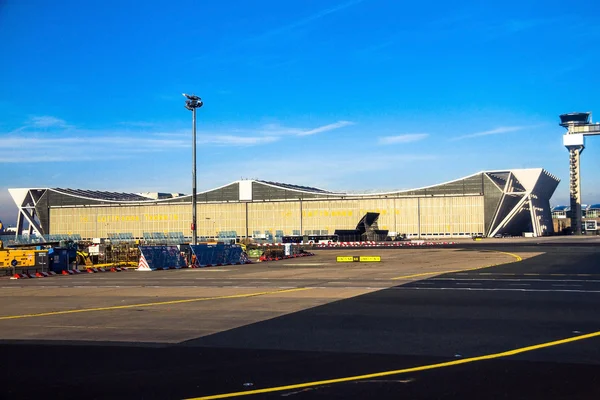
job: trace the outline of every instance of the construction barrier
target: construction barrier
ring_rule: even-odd
[[[189,245],[192,253],[192,261],[190,265],[191,268],[230,265],[235,265],[247,263],[247,259],[243,253],[243,249],[239,245],[231,244],[218,243],[216,244],[207,244]]]
[[[185,258],[182,256],[178,246],[174,245],[168,246],[139,246],[140,254],[140,258],[137,270],[140,271],[145,271],[171,269],[179,269],[187,266]]]

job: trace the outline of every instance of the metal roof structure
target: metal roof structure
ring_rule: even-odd
[[[333,192],[314,187],[259,180],[241,180],[197,194],[197,203],[267,202],[272,201],[325,201],[378,198],[483,196],[484,200],[485,229],[487,234],[492,236],[505,231],[515,230],[517,226],[529,225],[537,237],[552,229],[551,211],[549,201],[559,182],[558,178],[541,168],[483,171],[455,180],[439,184],[413,189],[376,193],[367,193],[359,194],[343,192]],[[21,188],[23,189],[8,189],[19,210],[17,221],[17,230],[22,234],[24,221],[28,222],[30,231],[42,235],[49,232],[49,215],[52,208],[147,205],[166,205],[176,203],[191,203],[191,195],[187,195],[164,198],[150,198],[139,194],[67,188]]]
[[[85,190],[65,188],[55,188],[51,189],[57,192],[79,197],[84,198],[101,200],[116,201],[144,201],[149,199],[147,197],[132,193],[112,192],[105,191],[89,190]]]
[[[318,188],[306,186],[303,186],[291,184],[277,182],[258,180],[256,181],[259,182],[278,187],[284,189],[289,189],[299,191],[315,193],[324,193],[328,194],[333,192]]]

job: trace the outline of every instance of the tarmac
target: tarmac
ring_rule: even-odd
[[[0,375],[0,399],[52,397],[112,399],[253,398],[407,398],[411,399],[450,398],[553,398],[583,399],[600,398],[600,318],[600,246],[596,240],[499,241],[465,242],[450,248],[350,249],[320,250],[312,257],[246,265],[170,271],[99,273],[25,280],[0,279],[0,352],[4,371]],[[335,263],[337,255],[381,255],[381,263]]]

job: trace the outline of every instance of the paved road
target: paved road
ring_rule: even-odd
[[[151,399],[190,398],[220,393],[243,392],[287,385],[356,376],[364,377],[343,382],[328,382],[255,395],[247,398],[391,398],[427,399],[432,398],[587,399],[600,398],[600,335],[562,344],[558,340],[600,332],[600,247],[555,245],[550,246],[501,246],[502,251],[530,256],[523,261],[489,268],[438,275],[416,277],[392,281],[398,271],[383,268],[375,274],[359,270],[343,279],[324,273],[314,284],[326,288],[307,290],[352,290],[351,294],[312,303],[298,294],[276,294],[275,301],[256,303],[253,313],[261,307],[280,307],[279,313],[231,328],[177,342],[115,343],[98,340],[73,343],[39,343],[6,341],[0,345],[3,369],[0,380],[4,398],[37,398],[41,397]],[[455,363],[465,363],[394,374],[364,375],[448,362]],[[183,314],[188,325],[200,324],[208,309],[193,309]],[[311,281],[309,275],[292,277],[273,266],[287,284]],[[240,319],[244,310],[234,309],[238,302],[219,307],[219,311]],[[91,290],[116,290],[98,282],[81,284]],[[222,286],[235,285],[233,275],[211,283]],[[407,276],[430,273],[425,268],[403,272]],[[254,279],[255,284],[276,288],[270,280]],[[19,289],[36,291],[41,283],[33,282]],[[503,358],[503,351],[522,349],[520,353]],[[122,318],[133,318],[141,312],[130,310]],[[94,328],[93,319],[84,319],[83,327]],[[544,348],[526,348],[543,343],[557,344]],[[24,324],[21,328],[35,330],[40,326]],[[159,314],[168,323],[177,323],[165,314]],[[463,252],[465,259],[475,254],[470,249]],[[126,291],[142,290],[131,284]],[[451,265],[447,270],[467,269]],[[421,262],[427,266],[427,258],[422,255]],[[491,356],[486,360],[476,358],[485,355]],[[335,282],[346,282],[343,288]]]

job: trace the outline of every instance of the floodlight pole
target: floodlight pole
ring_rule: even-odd
[[[182,95],[187,98],[185,105],[185,108],[192,111],[192,220],[191,224],[192,236],[192,245],[197,245],[197,214],[196,210],[197,204],[196,171],[196,109],[202,107],[203,103],[200,97],[193,95],[184,94]]]
[[[197,186],[196,169],[196,108],[192,108],[192,174],[192,238],[192,244],[195,245],[197,244]]]

